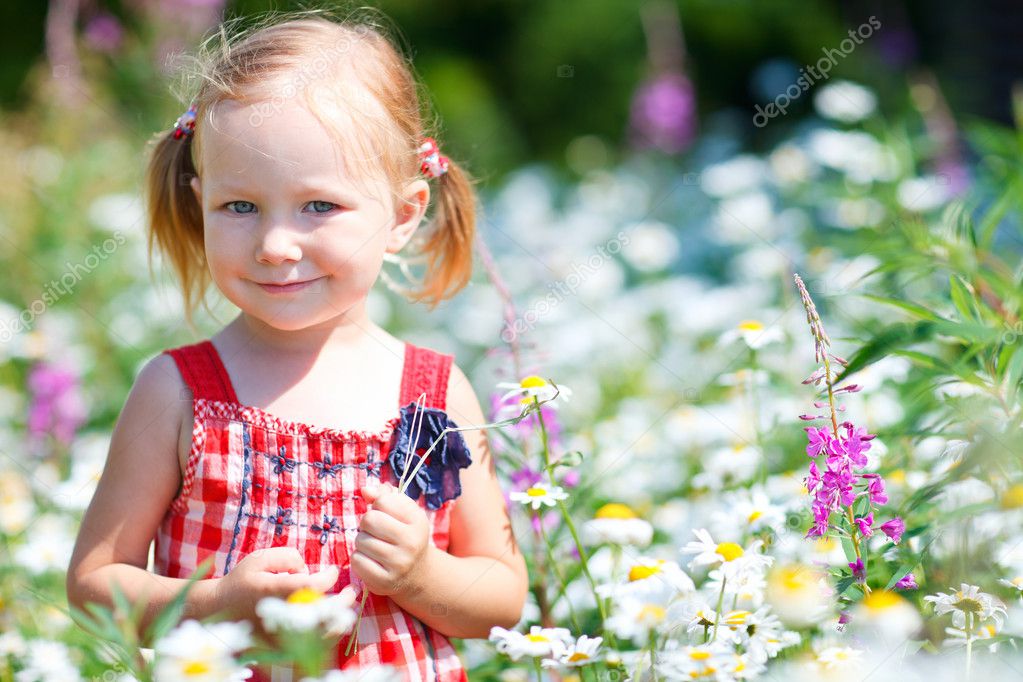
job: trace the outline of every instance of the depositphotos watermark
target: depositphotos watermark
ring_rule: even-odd
[[[840,42],[838,48],[822,48],[823,56],[813,65],[807,65],[799,70],[800,76],[770,103],[763,107],[755,105],[756,113],[753,118],[754,125],[759,128],[764,128],[773,117],[786,114],[791,103],[812,87],[815,83],[828,79],[831,70],[838,64],[840,58],[848,57],[857,47],[872,36],[875,31],[881,28],[881,22],[873,15],[857,28],[848,30],[848,37]]]
[[[115,231],[113,237],[105,239],[101,244],[94,245],[91,251],[79,263],[65,262],[65,270],[59,279],[49,281],[40,296],[33,301],[12,320],[0,319],[0,343],[7,343],[17,334],[31,329],[36,319],[61,298],[72,293],[74,287],[126,242],[126,237],[119,231]]]

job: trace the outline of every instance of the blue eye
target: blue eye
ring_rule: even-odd
[[[231,211],[240,214],[246,214],[254,212],[255,206],[252,202],[244,201],[233,201],[225,205],[229,208],[233,205],[243,205],[249,208],[249,210],[245,210]]]
[[[329,212],[334,208],[338,206],[331,202],[315,200],[308,204],[314,207],[314,213],[325,213]],[[324,210],[316,210],[317,207]]]

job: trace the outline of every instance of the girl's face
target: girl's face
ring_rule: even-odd
[[[405,202],[395,202],[384,177],[352,177],[339,145],[311,112],[292,98],[267,116],[265,107],[226,99],[217,104],[201,133],[201,176],[190,181],[203,212],[206,256],[213,280],[226,297],[245,313],[276,329],[288,331],[335,324],[340,315],[356,323],[365,318],[364,302],[381,269],[384,252],[396,253],[405,245],[420,222],[429,200],[429,186],[418,178],[405,188]]]

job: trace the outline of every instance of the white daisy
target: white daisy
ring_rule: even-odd
[[[853,82],[842,80],[837,80],[818,89],[814,95],[813,102],[818,113],[827,118],[845,123],[855,123],[869,116],[875,111],[877,104],[877,96],[870,90]]]
[[[716,641],[711,643],[694,646],[684,646],[679,649],[664,652],[659,658],[656,668],[659,673],[671,679],[719,679],[718,674],[725,671],[729,665],[735,665],[734,653],[728,645],[723,642]]]
[[[825,648],[817,653],[817,660],[825,669],[832,670],[840,670],[859,663],[863,655],[864,651],[850,647],[839,647],[835,646]]]
[[[650,584],[650,589],[629,594],[617,594],[611,616],[606,620],[606,627],[619,637],[630,639],[638,646],[645,646],[652,632],[670,629],[672,622],[669,618],[669,604],[678,593],[675,589],[660,581],[656,581]]]
[[[692,580],[677,563],[653,558],[640,557],[632,562],[626,574],[618,581],[597,586],[597,593],[604,597],[613,596],[617,598],[635,595],[646,592],[660,592],[666,587],[676,592],[687,593],[695,591],[695,586]]]
[[[571,395],[571,389],[564,385],[558,384],[535,375],[531,375],[524,378],[519,383],[503,382],[497,383],[497,388],[509,389],[500,398],[500,403],[505,403],[511,398],[517,395],[521,396],[519,400],[520,405],[524,406],[532,403],[534,396],[539,402],[549,401],[550,407],[556,407],[558,401],[553,399],[567,400]]]
[[[648,522],[639,518],[633,510],[626,505],[618,503],[610,503],[604,505],[597,510],[593,519],[584,522],[582,529],[583,540],[589,544],[594,545],[604,543],[645,547],[650,543],[653,535],[653,526]]]
[[[759,572],[741,571],[732,573],[727,579],[725,587],[727,592],[735,602],[736,608],[758,608],[763,604],[766,585],[766,576]],[[707,581],[701,586],[710,594],[720,594],[722,587],[721,582],[724,575],[721,569],[715,569],[708,572]]]
[[[750,349],[757,350],[773,342],[784,340],[784,335],[780,328],[776,326],[766,327],[761,321],[749,319],[741,321],[733,328],[726,331],[720,338],[720,344],[729,344],[740,338]]]
[[[251,623],[245,621],[202,624],[193,619],[188,619],[157,641],[154,648],[155,657],[154,682],[179,682],[184,679],[199,682],[239,682],[252,676],[252,672],[238,663],[233,656],[251,645]]]
[[[531,626],[529,634],[523,634],[516,631],[495,626],[490,630],[489,640],[496,643],[497,652],[507,654],[514,662],[525,656],[537,658],[543,657],[559,659],[574,641],[569,631],[564,628],[543,628],[539,626]]]
[[[512,501],[519,502],[525,505],[531,506],[533,510],[538,510],[543,505],[554,507],[557,502],[568,498],[568,494],[559,486],[550,486],[545,483],[537,483],[523,491],[514,491],[509,493],[509,497]]]
[[[886,590],[874,590],[858,603],[852,614],[852,622],[858,631],[869,630],[879,633],[889,641],[900,641],[908,638],[919,630],[923,623],[917,608],[899,594]]]
[[[576,641],[569,644],[559,657],[543,659],[542,666],[550,668],[560,666],[579,667],[593,663],[599,660],[597,654],[603,640],[601,637],[592,638],[582,634]]]
[[[995,621],[998,629],[1002,629],[1003,619],[1006,614],[1006,606],[1001,600],[992,595],[981,592],[979,587],[962,583],[960,589],[947,594],[943,593],[925,596],[924,601],[933,602],[936,616],[951,612],[953,625],[958,628],[965,628],[967,614],[973,614],[972,624],[975,628],[984,620],[991,619]]]
[[[1022,599],[1023,597],[1023,576],[1018,576],[1012,579],[1000,579],[999,582],[1004,585],[1008,587],[1012,588],[1018,591]]]
[[[27,640],[24,660],[22,662],[22,669],[10,678],[22,682],[46,682],[50,680],[58,680],[70,682],[79,682],[82,678],[77,668],[71,659],[68,647],[62,642],[43,639]]]
[[[745,549],[737,543],[731,542],[716,543],[706,529],[695,529],[694,533],[699,541],[690,542],[680,550],[682,554],[696,554],[690,563],[691,570],[697,566],[720,566],[725,579],[738,578],[747,572],[760,573],[773,562],[773,558],[759,552],[760,541],[756,540]]]
[[[352,607],[356,599],[355,589],[348,585],[341,592],[331,595],[326,595],[311,588],[301,588],[295,591],[286,599],[267,597],[260,600],[256,606],[256,610],[267,630],[274,632],[280,629],[298,632],[302,632],[320,628],[332,635],[338,636],[347,633],[355,623],[358,614]]]

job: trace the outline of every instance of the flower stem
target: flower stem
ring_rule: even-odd
[[[588,566],[588,557],[566,506],[562,500],[557,500],[558,507],[574,541],[580,560],[582,570],[589,584],[597,605],[601,620],[601,629],[607,636],[609,645],[613,648],[617,646],[615,639],[612,633],[606,631],[605,623],[607,618],[606,607],[597,590],[597,586]],[[544,466],[551,484],[556,485],[552,466],[550,461],[549,440],[545,424],[538,400],[535,395],[533,397],[541,433]]]
[[[534,665],[537,676],[538,682],[543,682],[541,659],[538,657],[534,657]]]
[[[537,520],[540,531],[541,537],[545,546],[547,560],[549,565],[555,576],[561,589],[561,592],[567,602],[571,619],[576,632],[582,632],[574,607],[567,593],[567,586],[564,578],[553,555],[552,546],[545,530],[542,515],[538,510],[534,510],[534,515]]]
[[[726,583],[726,579],[722,571],[722,583],[716,608],[714,627],[714,631],[710,641],[715,642],[718,631]]]
[[[966,616],[967,620],[966,625],[966,678],[967,682],[971,679],[972,651],[973,627],[974,623],[972,612],[967,612]]]

